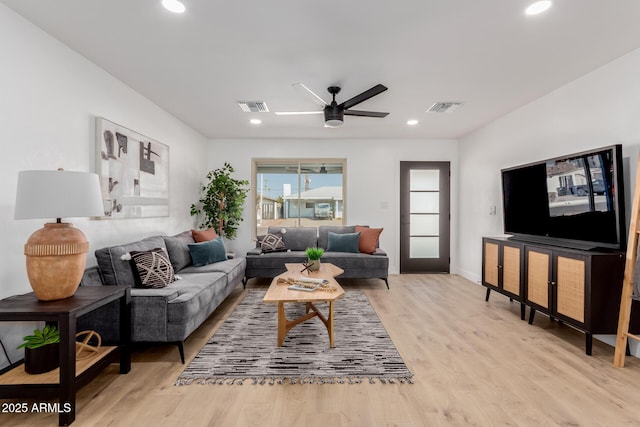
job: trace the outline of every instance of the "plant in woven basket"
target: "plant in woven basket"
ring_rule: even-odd
[[[199,201],[199,205],[191,204],[190,215],[195,216],[204,213],[204,219],[201,228],[214,228],[219,235],[231,239],[235,238],[239,224],[242,220],[243,206],[247,196],[249,182],[245,180],[240,180],[230,177],[234,170],[230,164],[225,162],[223,167],[210,171],[207,175],[208,183],[202,187],[203,195]]]

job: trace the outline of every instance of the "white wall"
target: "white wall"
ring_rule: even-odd
[[[221,167],[227,160],[234,168],[236,178],[251,180],[251,166],[253,158],[347,158],[346,225],[362,224],[384,228],[380,240],[380,245],[390,256],[390,273],[394,274],[399,272],[399,172],[400,161],[450,161],[452,170],[451,195],[452,271],[456,270],[457,214],[458,210],[457,203],[458,181],[457,140],[297,140],[253,139],[249,140],[211,140],[209,147],[208,164],[211,169]],[[228,245],[239,254],[244,253],[256,243],[252,241],[253,209],[248,203],[237,238]],[[255,197],[255,189],[251,190],[249,201]]]
[[[0,219],[3,231],[0,247],[2,266],[0,270],[0,298],[31,291],[26,275],[23,246],[31,233],[48,220],[13,220],[18,171],[28,169],[55,169],[61,166],[67,170],[93,171],[95,137],[94,116],[102,116],[170,146],[170,216],[165,218],[93,221],[88,219],[73,219],[73,223],[85,233],[91,244],[88,264],[95,264],[93,250],[114,243],[122,243],[155,233],[174,233],[193,227],[193,220],[189,214],[189,205],[198,200],[201,177],[207,172],[205,156],[207,142],[205,138],[130,88],[4,6],[0,4],[0,51],[3,55],[0,70]],[[0,336],[8,350],[15,349],[15,343],[0,330]],[[0,367],[5,356],[0,351]]]
[[[501,168],[618,143],[623,144],[627,209],[627,223],[629,219],[629,195],[633,194],[640,138],[640,50],[636,50],[497,120],[485,127],[459,140],[460,193],[459,252],[460,273],[472,280],[479,282],[481,278],[481,236],[497,236],[502,234],[501,192],[500,173]],[[497,215],[489,216],[489,208],[493,205],[498,206]]]

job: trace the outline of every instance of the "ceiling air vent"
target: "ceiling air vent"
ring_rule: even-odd
[[[247,113],[254,112],[269,112],[266,102],[260,101],[237,101],[238,104],[242,111]]]
[[[426,112],[445,113],[449,113],[454,111],[463,104],[460,102],[435,102]]]

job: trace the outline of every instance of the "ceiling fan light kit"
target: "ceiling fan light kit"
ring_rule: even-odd
[[[327,127],[335,128],[343,125],[344,121],[344,108],[340,108],[340,107],[335,100],[335,96],[340,92],[341,88],[336,86],[332,86],[327,89],[333,98],[332,102],[324,107],[325,125]]]
[[[325,127],[334,128],[336,128],[341,126],[344,124],[343,120],[335,119],[328,119],[330,120],[325,120]]]

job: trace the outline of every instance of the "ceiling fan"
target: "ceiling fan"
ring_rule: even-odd
[[[339,104],[335,100],[336,95],[340,92],[341,88],[336,86],[330,86],[327,90],[332,96],[332,102],[328,103],[302,83],[297,83],[292,86],[303,89],[312,96],[314,101],[323,107],[323,110],[311,111],[285,112],[275,112],[276,115],[294,115],[317,114],[324,113],[325,121],[325,127],[338,127],[342,125],[344,121],[344,115],[383,118],[390,114],[386,112],[375,112],[349,109],[389,89],[381,84],[379,84]]]
[[[342,173],[344,168],[340,167],[330,167],[332,166],[327,167],[323,162],[320,167],[316,169],[310,167],[306,167],[302,166],[300,167],[299,171],[303,173],[321,174],[334,173]],[[298,172],[298,167],[291,166],[284,168],[288,171]]]

